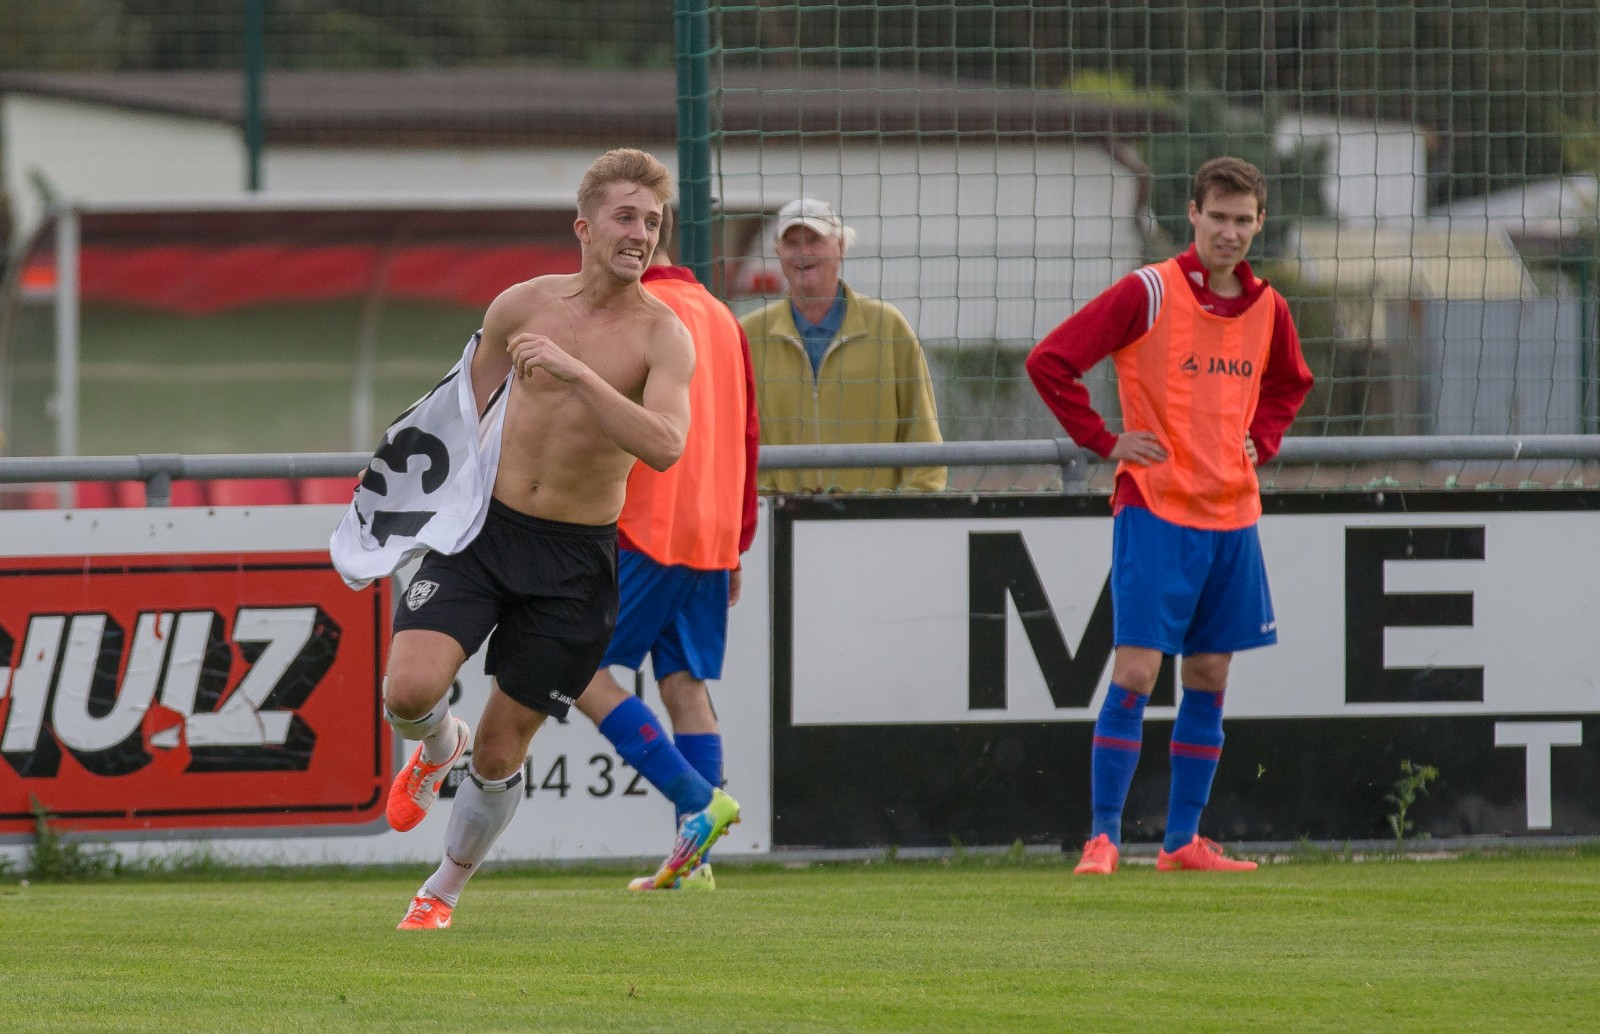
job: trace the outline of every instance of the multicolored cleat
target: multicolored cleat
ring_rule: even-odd
[[[680,890],[692,892],[706,892],[715,891],[716,885],[712,868],[709,863],[702,863],[697,865],[678,881]]]
[[[449,718],[456,725],[457,739],[455,749],[447,760],[437,765],[427,763],[423,758],[423,749],[420,743],[404,767],[396,776],[391,786],[387,800],[386,817],[391,827],[399,832],[409,831],[420,823],[437,798],[439,788],[449,771],[463,756],[471,740],[470,729],[465,721],[453,715]]]
[[[441,900],[419,893],[412,901],[405,915],[397,926],[396,930],[445,929],[451,927],[453,907]]]
[[[714,788],[711,801],[703,810],[685,815],[680,824],[674,850],[653,876],[644,878],[652,882],[652,889],[673,889],[673,884],[697,866],[705,853],[731,826],[739,821],[740,807],[733,798],[720,789]]]
[[[1109,875],[1115,873],[1118,867],[1120,854],[1118,846],[1112,842],[1107,834],[1102,833],[1091,838],[1084,846],[1082,857],[1073,870],[1074,874],[1088,874]]]
[[[1188,844],[1172,852],[1161,850],[1158,854],[1156,868],[1163,872],[1184,871],[1244,871],[1255,870],[1258,866],[1256,862],[1230,859],[1223,854],[1221,846],[1214,841],[1195,835]]]
[[[714,891],[716,887],[712,867],[708,862],[695,866],[685,875],[674,880],[665,887],[656,887],[654,875],[636,878],[628,884],[628,891],[677,890],[696,892]]]

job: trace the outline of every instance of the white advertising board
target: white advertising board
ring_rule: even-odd
[[[25,817],[27,795],[56,780],[68,799],[38,793],[53,811],[70,813],[97,776],[78,767],[85,757],[115,778],[149,777],[171,758],[171,744],[199,750],[197,730],[215,726],[229,707],[280,733],[278,747],[303,715],[264,688],[244,710],[239,670],[258,663],[250,649],[235,647],[234,676],[205,699],[204,675],[194,674],[186,693],[169,693],[170,671],[203,668],[151,653],[177,612],[194,605],[170,603],[201,571],[236,597],[207,605],[217,614],[213,639],[249,644],[242,617],[262,626],[261,607],[251,606],[249,576],[235,571],[282,556],[322,555],[342,507],[305,507],[0,512],[0,560],[11,566],[0,585],[7,627],[0,627],[0,731],[7,764],[0,764],[0,786],[14,819]],[[622,763],[588,720],[574,710],[567,724],[548,722],[535,738],[527,765],[526,798],[493,857],[507,860],[665,857],[673,840],[672,806]],[[365,810],[348,807],[340,814],[362,815],[360,823],[342,826],[327,803],[315,823],[288,816],[280,826],[268,808],[249,830],[170,817],[140,827],[138,801],[128,804],[113,827],[82,826],[87,837],[134,843],[139,851],[194,851],[197,841],[229,858],[287,863],[432,861],[439,857],[450,804],[444,802],[417,828],[403,835],[388,829],[369,797],[410,751],[395,740],[387,773],[366,772]],[[724,735],[726,784],[743,806],[742,820],[719,845],[719,852],[764,852],[770,845],[770,731],[767,564],[757,559],[745,565],[744,599],[730,613],[729,650],[723,679],[711,687]],[[322,756],[341,752],[341,739],[367,748],[388,730],[376,724],[376,652],[333,660],[354,666],[356,720],[309,727],[300,770],[281,779],[315,776]],[[149,581],[122,582],[117,607],[79,628],[71,611],[112,607],[90,600],[64,607],[45,595],[43,577],[71,583],[73,569],[115,567],[115,558],[137,557]],[[184,730],[142,731],[130,680],[147,654],[161,673],[139,676],[147,701],[158,700]],[[489,689],[479,656],[461,670],[459,712],[474,724]],[[78,744],[61,742],[63,728],[90,730],[116,723],[120,756],[107,760]],[[217,774],[210,790],[191,761],[182,778],[198,785],[187,801],[210,796],[210,811],[227,812],[229,787],[242,785],[238,773]],[[349,604],[342,585],[330,590],[307,574],[300,616]],[[85,662],[81,689],[63,688],[76,656],[89,657],[96,645],[89,633],[100,636],[101,668],[119,672],[103,685],[93,682],[93,662]],[[47,641],[64,643],[60,666],[26,655],[28,643]],[[0,851],[16,857],[28,839],[13,821]],[[107,626],[129,630],[131,658],[123,669],[121,638],[105,638]],[[310,675],[299,709],[311,715],[319,686]],[[273,777],[263,762],[248,777],[257,786]],[[646,701],[663,716],[659,695],[647,678]],[[765,558],[765,530],[759,530],[751,556]],[[114,664],[104,663],[107,642],[118,650]],[[181,557],[181,563],[161,567],[165,556]],[[207,566],[209,555],[231,559]]]
[[[1474,512],[1468,513],[1267,515],[1259,525],[1277,617],[1279,644],[1235,656],[1228,698],[1230,718],[1543,713],[1600,710],[1600,515],[1592,512]],[[1109,574],[1111,519],[1075,518],[796,520],[793,535],[793,722],[796,726],[1040,721],[1093,722],[1110,677],[1109,663],[1099,673],[1094,698],[1063,708],[1053,700],[1012,594],[1005,601],[1005,707],[974,709],[969,694],[971,595],[970,536],[1013,534],[1020,537],[1068,650],[1077,654]],[[1351,614],[1373,621],[1367,632],[1381,636],[1383,670],[1481,669],[1481,695],[1474,699],[1385,699],[1356,685],[1362,673],[1346,668]],[[1433,559],[1383,556],[1384,541],[1422,530],[1481,541],[1481,556]],[[1380,620],[1383,608],[1421,599],[1421,618]],[[1428,619],[1429,602],[1452,599],[1464,617]],[[1172,708],[1153,708],[1150,717],[1170,716]]]
[[[1265,842],[1383,838],[1396,775],[1414,762],[1442,773],[1417,828],[1433,837],[1596,834],[1600,824],[1594,789],[1600,738],[1600,498],[1593,492],[1292,493],[1273,497],[1259,526],[1274,598],[1278,644],[1235,655],[1227,696],[1227,747],[1207,807],[1208,828],[1227,838]],[[1088,828],[1093,727],[1110,680],[1114,647],[1108,581],[1113,523],[1101,498],[978,495],[922,499],[791,500],[774,513],[774,839],[779,846],[1061,843],[1074,850]],[[1177,666],[1166,664],[1146,714],[1144,748],[1124,821],[1126,836],[1161,839],[1169,769],[1164,746],[1176,716]]]

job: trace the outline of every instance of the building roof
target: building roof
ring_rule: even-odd
[[[675,138],[677,83],[672,69],[623,70],[511,67],[503,70],[271,71],[265,78],[264,131],[269,144],[500,144],[627,139],[656,141]],[[926,74],[862,70],[730,69],[712,77],[715,128],[725,134],[938,138],[1075,136],[1126,137],[1175,128],[1175,115],[1162,109],[1084,100],[1064,91],[1027,89]],[[244,84],[236,72],[0,73],[0,93],[12,92],[239,124],[244,120]]]
[[[1565,177],[1539,180],[1489,194],[1463,199],[1435,210],[1432,215],[1453,225],[1473,225],[1504,231],[1517,238],[1553,241],[1572,239],[1587,243],[1594,237],[1600,224],[1600,178],[1592,174],[1578,174]]]
[[[1347,295],[1385,299],[1511,300],[1537,297],[1537,288],[1515,248],[1504,232],[1477,227],[1431,226],[1388,227],[1353,223],[1328,224],[1304,223],[1294,235],[1300,274],[1310,281]]]

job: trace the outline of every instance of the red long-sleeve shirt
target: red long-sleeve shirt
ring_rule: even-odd
[[[1076,444],[1107,458],[1118,440],[1094,408],[1081,377],[1098,362],[1146,334],[1155,316],[1155,303],[1143,277],[1130,272],[1049,333],[1033,349],[1026,362],[1026,370],[1043,400]],[[1286,301],[1275,293],[1274,329],[1256,411],[1248,430],[1262,464],[1279,453],[1283,436],[1313,384]],[[1237,297],[1221,297],[1209,290],[1207,274],[1193,246],[1176,258],[1197,301],[1208,311],[1227,318],[1240,314],[1258,298],[1268,285],[1255,277],[1248,263],[1240,261],[1234,271],[1244,291]],[[1113,506],[1146,505],[1132,479],[1118,478]]]

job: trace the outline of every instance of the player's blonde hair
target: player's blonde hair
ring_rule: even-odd
[[[659,203],[665,206],[671,194],[671,176],[666,167],[652,155],[642,150],[631,148],[617,148],[606,152],[594,161],[584,175],[577,194],[577,206],[580,216],[593,217],[608,188],[615,183],[637,184],[651,191]]]

